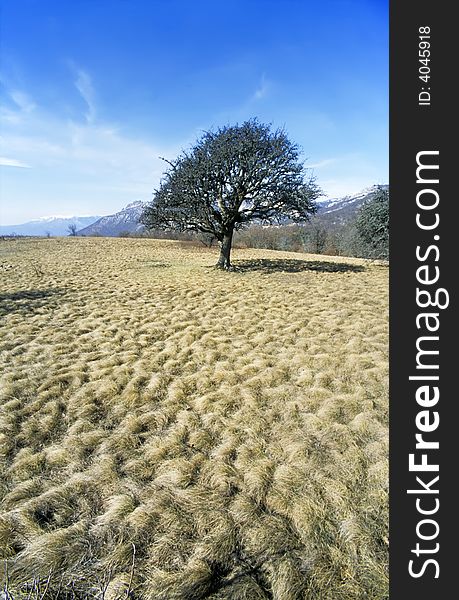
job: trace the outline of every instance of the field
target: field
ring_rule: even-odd
[[[0,241],[1,456],[0,579],[13,598],[127,598],[151,600],[313,600],[387,599],[388,510],[388,269],[365,260],[256,250],[234,250],[235,272],[215,271],[216,250],[181,242],[133,239],[60,238]]]

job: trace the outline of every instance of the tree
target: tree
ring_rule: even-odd
[[[76,237],[77,233],[77,225],[74,223],[72,223],[68,225],[69,236]]]
[[[324,227],[319,224],[315,224],[312,228],[309,235],[309,245],[312,252],[318,254],[322,254],[326,246],[328,236],[327,231]]]
[[[389,254],[389,190],[380,187],[372,198],[368,201],[360,208],[356,221],[356,226],[357,232],[360,238],[367,247],[369,256],[381,258],[388,258]]]
[[[270,127],[252,119],[240,125],[222,127],[214,132],[207,132],[198,140],[190,151],[185,151],[174,161],[166,161],[170,166],[154,195],[151,205],[147,207],[141,217],[141,222],[149,229],[159,228],[171,231],[195,231],[215,237],[220,242],[220,255],[216,266],[225,269],[231,268],[230,255],[234,231],[238,230],[252,222],[267,224],[278,223],[287,218],[295,222],[306,221],[316,210],[315,200],[322,194],[312,177],[306,180],[304,165],[299,159],[299,147],[288,140],[285,130],[271,131]]]

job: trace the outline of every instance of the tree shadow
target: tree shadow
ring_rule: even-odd
[[[327,273],[348,272],[361,272],[365,270],[364,266],[346,263],[327,261],[292,259],[259,259],[257,260],[242,260],[234,261],[233,266],[236,271],[258,271],[266,273],[281,272],[295,273],[300,272],[314,271]]]
[[[28,290],[6,293],[0,293],[0,316],[4,316],[13,313],[19,313],[23,314],[32,313],[43,307],[52,307],[57,301],[57,297],[63,296],[63,290],[56,288],[42,290]]]

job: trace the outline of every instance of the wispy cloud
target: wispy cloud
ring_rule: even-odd
[[[32,167],[31,166],[21,161],[4,157],[0,157],[0,166],[8,167],[12,167],[25,168],[27,169]]]
[[[310,164],[306,164],[307,168],[312,168],[319,169],[327,166],[336,162],[337,158],[332,158],[328,159],[325,159],[321,161],[314,163]]]
[[[0,84],[4,93],[4,99],[0,107],[0,119],[4,127],[8,127],[10,125],[20,125],[28,115],[36,109],[36,105],[30,97],[30,96],[12,86],[8,85],[4,78],[1,78]]]
[[[86,102],[88,109],[85,115],[85,117],[88,123],[93,123],[95,119],[96,115],[96,109],[95,94],[91,78],[87,72],[81,69],[77,70],[77,78],[75,82],[75,86],[83,99]]]
[[[104,121],[99,113],[95,121],[95,91],[91,79],[84,70],[80,70],[75,81],[75,98],[81,95],[85,100],[89,110],[84,121],[69,120],[67,112],[59,116],[59,111],[45,109],[39,105],[35,105],[26,94],[15,98],[28,98],[28,105],[34,105],[34,110],[27,112],[18,103],[8,109],[9,119],[3,122],[1,145],[3,152],[0,164],[7,168],[2,175],[3,194],[10,200],[2,209],[4,222],[10,222],[39,217],[45,212],[52,213],[68,210],[76,214],[87,212],[102,214],[112,213],[135,200],[149,200],[165,169],[165,165],[158,156],[174,157],[180,151],[181,145],[171,145],[128,135],[115,123]],[[19,169],[30,169],[28,178],[20,175]]]
[[[9,94],[11,98],[16,105],[22,112],[29,113],[33,111],[36,107],[35,103],[31,99],[27,94],[21,91],[17,90],[10,90]]]
[[[262,76],[259,84],[251,99],[255,101],[260,100],[266,97],[269,91],[270,87],[270,83],[266,78],[264,73]]]

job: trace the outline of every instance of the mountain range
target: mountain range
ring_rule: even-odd
[[[386,184],[382,185],[374,185],[366,188],[355,194],[346,196],[339,198],[333,198],[322,201],[319,201],[319,209],[317,213],[317,218],[325,223],[332,225],[338,225],[343,224],[351,220],[362,205],[373,197],[379,189],[389,190],[389,185]]]
[[[75,225],[78,230],[86,227],[101,218],[98,216],[47,216],[21,224],[11,225],[0,225],[0,235],[9,236],[13,235],[26,236],[64,236],[69,235],[69,226]]]
[[[69,226],[75,224],[77,228],[77,235],[86,236],[94,236],[115,237],[125,233],[140,233],[145,227],[139,223],[139,218],[147,203],[141,201],[137,201],[129,204],[120,211],[111,215],[103,216],[67,217],[56,216],[52,217],[46,217],[26,223],[12,226],[0,226],[0,235],[23,235],[44,236],[48,235],[59,236],[69,235]],[[375,185],[362,190],[357,194],[323,200],[318,202],[319,208],[315,218],[331,225],[338,225],[346,223],[354,217],[359,207],[373,196],[379,188],[388,189],[388,185],[379,186]]]

